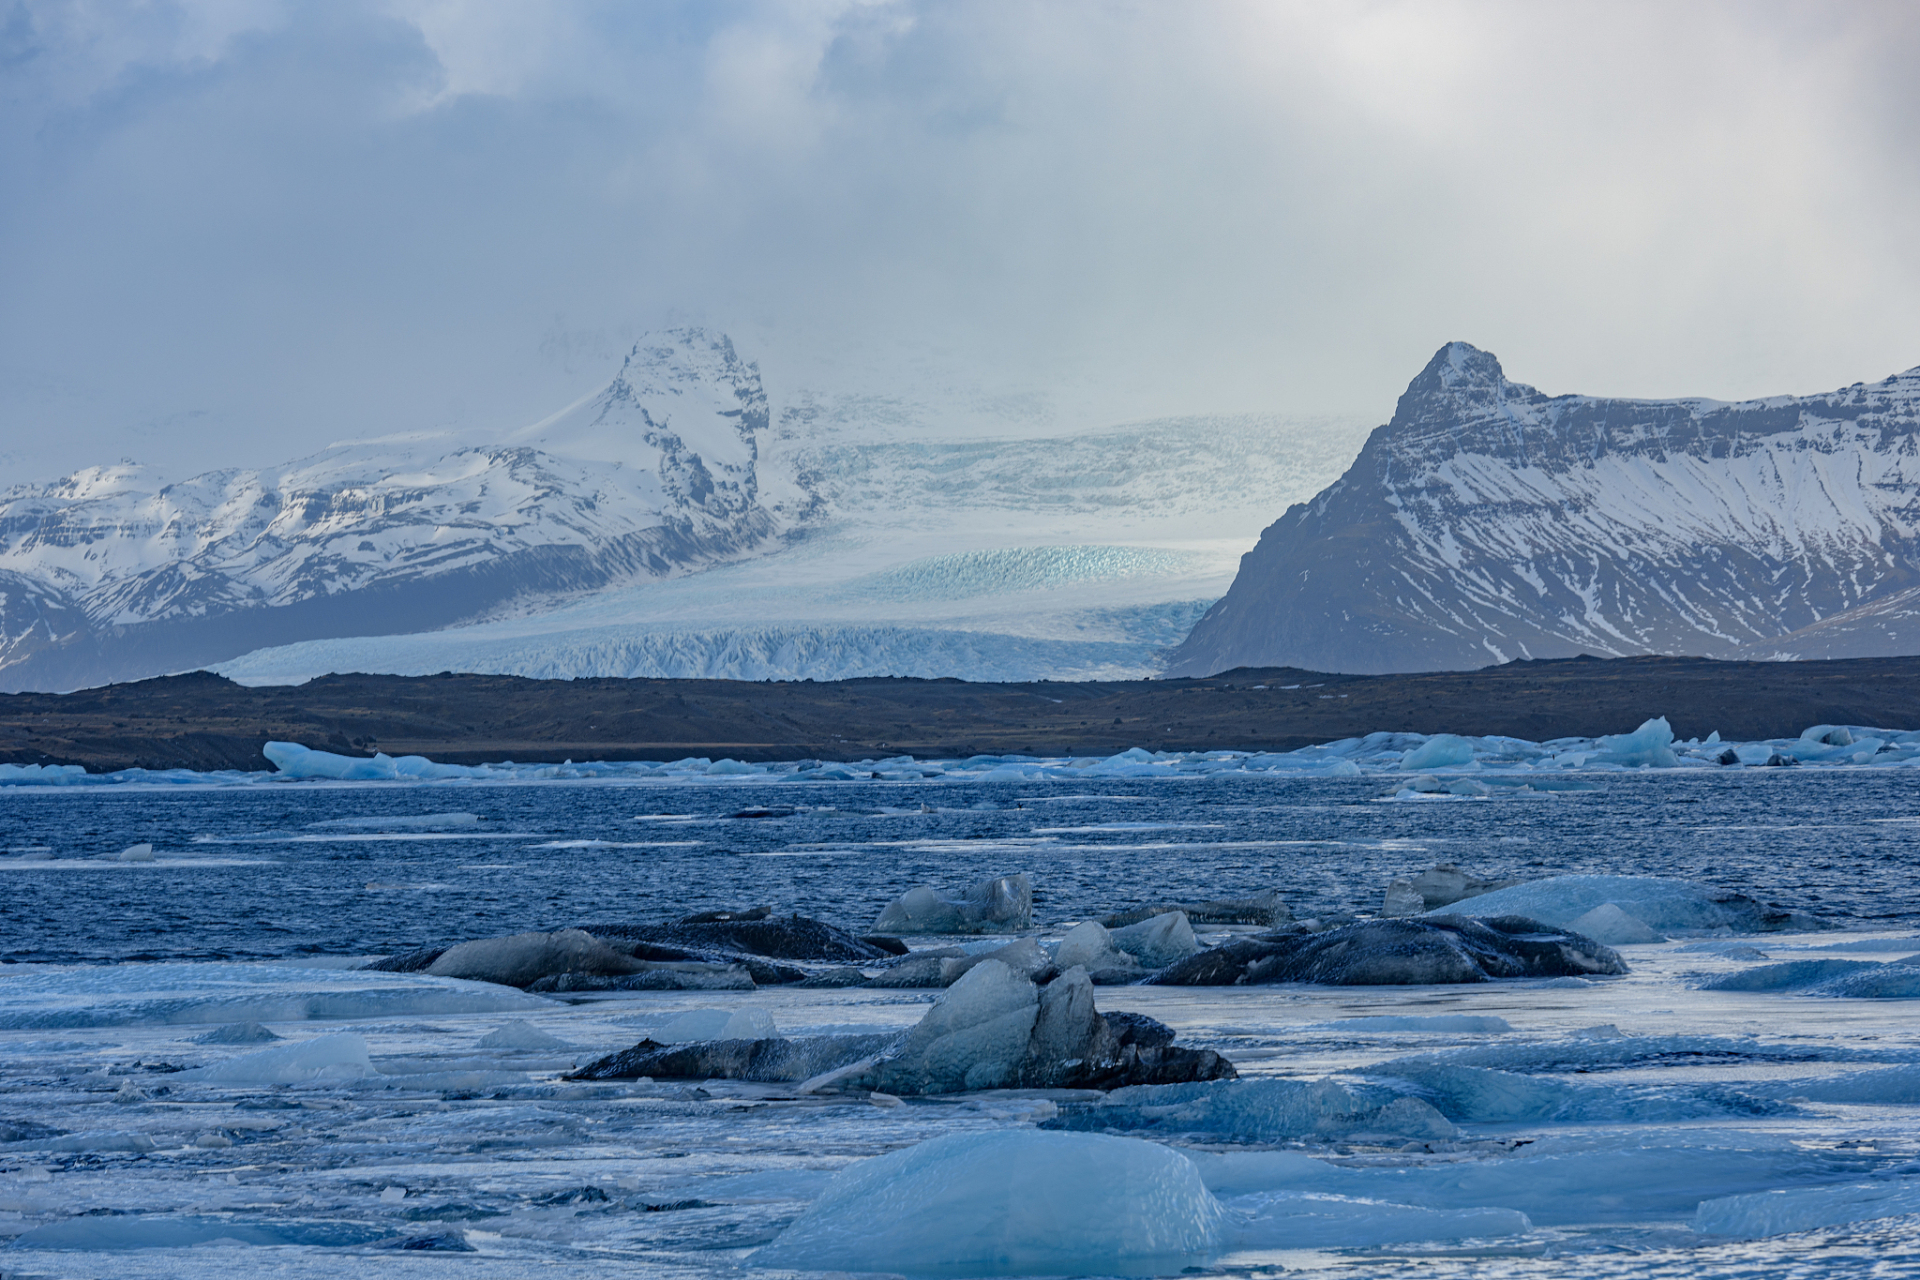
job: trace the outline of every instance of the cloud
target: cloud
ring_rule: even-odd
[[[838,364],[900,379],[898,351],[929,353],[983,385],[1045,389],[1070,420],[1242,408],[1387,413],[1401,385],[1442,341],[1462,337],[1500,352],[1511,373],[1553,390],[1730,396],[1816,390],[1920,363],[1920,149],[1916,11],[1882,4],[1385,3],[1313,4],[553,3],[48,3],[15,1],[0,24],[0,481],[131,455],[175,471],[275,460],[334,438],[443,427],[493,431],[536,419],[606,377],[622,340],[664,321],[699,320],[730,327],[764,356],[775,395]]]

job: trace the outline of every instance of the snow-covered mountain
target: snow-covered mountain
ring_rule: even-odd
[[[137,466],[91,468],[50,484],[0,492],[0,689],[69,688],[203,666],[269,645],[327,637],[422,631],[559,601],[614,585],[665,577],[761,549],[779,528],[779,513],[762,500],[756,462],[770,414],[758,372],[720,335],[684,328],[650,336],[635,346],[609,386],[552,418],[502,440],[473,444],[428,437],[338,445],[274,470],[218,472],[164,485]]]
[[[1659,653],[1722,657],[1829,658],[1920,653],[1920,369],[1823,395],[1726,403],[1701,399],[1643,401],[1548,395],[1507,379],[1494,356],[1457,341],[1439,351],[1339,481],[1274,522],[1244,559],[1233,584],[1171,658],[1169,674],[1205,674],[1248,664],[1358,673],[1472,668],[1518,658]]]

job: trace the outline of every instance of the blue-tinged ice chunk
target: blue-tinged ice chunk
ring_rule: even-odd
[[[1472,763],[1474,756],[1473,743],[1466,738],[1450,734],[1437,734],[1429,738],[1419,746],[1409,751],[1401,758],[1400,767],[1405,770],[1420,770],[1460,766]]]
[[[1453,903],[1440,911],[1484,918],[1518,914],[1561,928],[1608,902],[1654,930],[1668,934],[1722,931],[1745,933],[1824,927],[1813,917],[1769,907],[1745,895],[1660,877],[1592,875],[1566,875],[1525,882]]]
[[[210,962],[44,967],[10,975],[0,987],[0,1030],[258,1022],[263,1023],[390,1016],[421,1016],[552,1010],[553,1002],[509,988],[445,978],[355,970],[314,969],[259,963]]]
[[[269,742],[261,750],[283,777],[353,780],[431,779],[488,776],[492,771],[486,766],[463,766],[439,764],[421,756],[390,757],[380,752],[371,758],[350,757],[312,749],[293,743]]]
[[[1869,999],[1920,999],[1920,967],[1908,962],[1897,961],[1843,974],[1824,983],[1814,989],[1815,994],[1840,998]]]
[[[1511,1236],[1531,1231],[1533,1225],[1525,1213],[1503,1208],[1436,1209],[1313,1192],[1277,1191],[1243,1198],[1227,1205],[1227,1236],[1230,1249],[1364,1248],[1397,1243]]]
[[[1679,760],[1672,748],[1674,737],[1670,724],[1664,716],[1645,721],[1633,733],[1603,736],[1596,741],[1597,753],[1588,757],[1588,764],[1603,763],[1629,767],[1648,766],[1662,768],[1678,767]]]
[[[1189,1084],[1136,1086],[1113,1090],[1102,1104],[1068,1108],[1044,1126],[1059,1129],[1137,1131],[1198,1135],[1214,1141],[1255,1142],[1345,1138],[1363,1134],[1415,1139],[1442,1139],[1457,1136],[1453,1125],[1427,1102],[1406,1095],[1408,1090],[1327,1080],[1257,1079]]]
[[[172,1249],[215,1244],[266,1246],[300,1245],[327,1248],[342,1248],[366,1244],[393,1235],[392,1230],[343,1222],[251,1221],[207,1215],[186,1215],[165,1217],[83,1216],[37,1226],[14,1239],[14,1248],[72,1251],[111,1251],[154,1248]]]
[[[1777,992],[1803,990],[1817,986],[1834,978],[1860,970],[1882,968],[1878,962],[1842,959],[1809,959],[1757,966],[1717,977],[1701,984],[1703,990],[1747,992]]]
[[[1886,1157],[1870,1153],[1803,1148],[1789,1136],[1737,1130],[1647,1130],[1546,1134],[1512,1155],[1429,1164],[1356,1167],[1330,1164],[1295,1152],[1193,1153],[1192,1158],[1206,1185],[1231,1208],[1253,1193],[1285,1191],[1317,1193],[1443,1210],[1504,1209],[1527,1215],[1535,1224],[1554,1226],[1578,1223],[1682,1221],[1692,1216],[1706,1195],[1747,1193],[1783,1186],[1857,1181],[1890,1164]]]
[[[1187,1156],[1158,1144],[1127,1138],[1019,1130],[947,1135],[843,1169],[805,1214],[749,1259],[753,1266],[943,1276],[1086,1275],[1157,1275],[1205,1265],[1221,1248],[1221,1209]]]
[[[1318,1024],[1317,1029],[1328,1030],[1334,1029],[1367,1032],[1504,1033],[1515,1030],[1503,1017],[1455,1014],[1450,1015],[1402,1016],[1382,1015],[1341,1019]]]
[[[1861,1071],[1804,1080],[1770,1082],[1756,1091],[1779,1097],[1821,1102],[1855,1105],[1920,1105],[1920,1066],[1909,1064],[1870,1071]]]
[[[1920,1179],[1910,1178],[1845,1185],[1780,1189],[1706,1200],[1697,1209],[1693,1223],[1694,1229],[1703,1233],[1744,1238],[1755,1238],[1821,1228],[1891,1216],[1920,1213]]]
[[[177,1073],[174,1080],[233,1085],[296,1084],[359,1079],[374,1074],[365,1040],[355,1033],[339,1032],[306,1040],[286,1043],[210,1066]]]
[[[1717,1085],[1623,1086],[1580,1084],[1498,1070],[1458,1065],[1440,1058],[1399,1060],[1372,1068],[1370,1073],[1408,1084],[1450,1121],[1466,1124],[1608,1123],[1649,1124],[1716,1117],[1790,1114],[1797,1110],[1790,1105]]]

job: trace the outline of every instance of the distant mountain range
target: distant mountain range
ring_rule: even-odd
[[[1351,460],[1366,432],[1363,420],[1239,415],[1105,423],[1085,407],[1062,408],[1050,394],[971,383],[971,371],[921,360],[813,367],[788,361],[777,397],[727,335],[691,327],[642,335],[609,383],[552,419],[504,436],[392,438],[341,444],[276,469],[211,473],[173,484],[130,464],[0,491],[0,691],[71,689],[209,666],[247,684],[295,683],[330,671],[425,675],[449,670],[548,677],[649,676],[798,679],[888,675],[1014,680],[1149,677],[1231,579],[1234,562],[1273,511],[1323,488]]]
[[[1374,431],[1346,474],[1311,500],[1288,508],[1244,557],[1231,587],[1170,656],[1168,675],[1203,675],[1240,666],[1290,666],[1329,672],[1378,673],[1475,668],[1522,658],[1658,653],[1728,658],[1836,658],[1920,653],[1920,369],[1823,395],[1726,403],[1700,399],[1649,401],[1549,395],[1507,379],[1495,356],[1458,341],[1442,348],[1401,397],[1392,421]]]
[[[497,442],[451,449],[429,437],[339,445],[275,470],[215,472],[175,484],[154,484],[139,466],[90,468],[51,484],[0,491],[0,689],[69,688],[196,668],[265,646],[315,638],[432,630],[513,607],[667,575],[751,552],[771,538],[780,522],[760,499],[755,458],[770,419],[759,373],[721,336],[686,328],[652,335],[634,348],[609,386],[559,415]]]

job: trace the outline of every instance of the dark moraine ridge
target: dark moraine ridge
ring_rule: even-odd
[[[1359,676],[1280,669],[1240,669],[1205,679],[1007,684],[891,678],[822,682],[620,679],[542,680],[490,675],[334,675],[301,685],[249,688],[203,672],[67,693],[0,695],[0,763],[79,764],[98,772],[126,767],[267,770],[262,744],[281,739],[344,754],[421,754],[446,762],[672,759],[693,755],[757,760],[964,756],[976,754],[1104,755],[1136,746],[1169,750],[1286,750],[1374,731],[1508,735],[1534,739],[1628,731],[1650,716],[1667,715],[1679,737],[1790,738],[1816,722],[1920,728],[1920,657],[1762,663],[1648,656],[1519,662],[1468,672]]]

